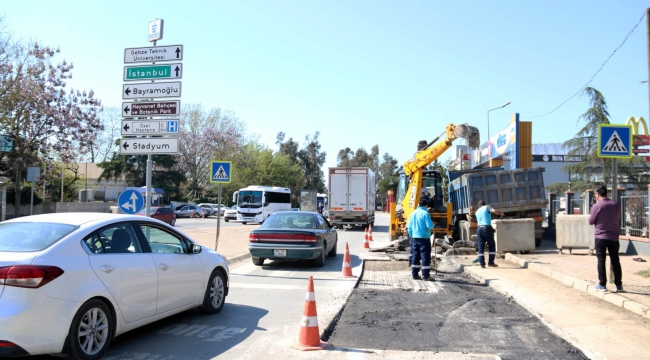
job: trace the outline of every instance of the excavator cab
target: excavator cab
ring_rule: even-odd
[[[443,200],[442,183],[442,176],[439,170],[423,170],[422,175],[422,179],[423,185],[421,190],[424,194],[424,188],[429,195],[429,208],[439,210],[445,207]],[[409,180],[402,169],[399,172],[399,182],[397,190],[397,196],[396,203],[401,204],[406,194]]]

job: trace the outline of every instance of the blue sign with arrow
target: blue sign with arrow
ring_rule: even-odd
[[[118,199],[118,204],[119,208],[123,213],[128,214],[135,214],[141,211],[145,204],[145,200],[141,193],[135,190],[126,190],[121,193]]]
[[[632,127],[631,125],[609,124],[600,124],[598,130],[598,157],[603,158],[631,158],[633,155],[633,140]]]
[[[211,166],[211,172],[210,170],[211,175],[210,182],[215,183],[231,183],[231,161],[212,161]]]

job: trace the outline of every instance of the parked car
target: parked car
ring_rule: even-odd
[[[201,203],[197,205],[207,211],[205,211],[207,216],[216,215],[218,211],[217,209],[217,205],[213,204],[203,203]]]
[[[172,226],[174,226],[176,222],[176,213],[169,207],[151,207],[150,212],[150,217],[157,219],[161,221],[169,224]],[[139,212],[135,215],[145,216],[146,212],[146,207]]]
[[[216,215],[219,210],[219,204],[199,204],[200,207],[205,208],[210,207],[211,210],[212,208],[213,214],[214,215]],[[219,216],[223,216],[223,215],[226,211],[227,210],[231,208],[223,204],[221,204],[221,212]]]
[[[205,313],[213,314],[222,311],[229,288],[229,268],[223,256],[208,248],[203,248],[185,235],[159,220],[139,216],[90,213],[59,213],[21,217],[0,223],[0,349],[0,356],[12,356],[68,353],[71,359],[98,359],[106,352],[114,337],[136,328],[198,306]]]
[[[313,212],[290,211],[272,214],[258,229],[252,231],[249,236],[249,250],[254,264],[259,266],[263,265],[265,259],[286,260],[313,260],[317,266],[323,266],[325,262],[325,256],[335,257],[337,253],[338,236],[335,228],[321,214]]]
[[[224,212],[224,220],[225,222],[229,222],[231,220],[237,220],[237,205],[234,205],[228,209]]]
[[[175,211],[177,218],[187,217],[191,218],[192,217],[200,217],[202,216],[206,213],[204,212],[211,211],[195,205],[186,205],[181,208],[182,209]]]

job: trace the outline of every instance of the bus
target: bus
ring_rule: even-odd
[[[279,211],[291,211],[291,191],[287,188],[252,185],[234,192],[233,197],[233,201],[237,206],[237,221],[246,224],[250,222],[262,223],[272,214]]]

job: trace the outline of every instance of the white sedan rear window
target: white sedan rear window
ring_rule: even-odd
[[[0,223],[0,251],[17,252],[24,252],[39,251],[44,249],[66,236],[79,227],[77,226],[65,224],[33,222],[17,222],[13,223]]]

